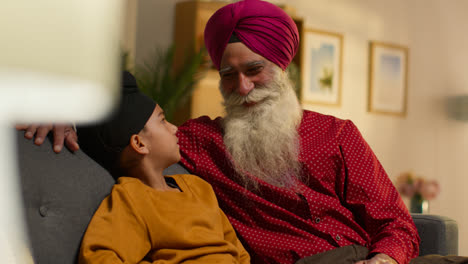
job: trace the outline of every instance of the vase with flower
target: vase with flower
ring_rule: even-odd
[[[436,198],[440,191],[440,187],[437,181],[433,180],[427,180],[420,176],[416,176],[413,172],[404,172],[398,176],[395,184],[397,189],[401,195],[410,198],[410,209],[409,207],[411,213],[429,213],[429,200]]]

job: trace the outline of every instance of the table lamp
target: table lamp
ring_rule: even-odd
[[[0,219],[0,258],[2,263],[33,263],[25,230],[24,216],[17,168],[14,123],[61,122],[89,122],[98,120],[110,113],[119,96],[120,67],[119,46],[122,18],[123,0],[39,0],[35,1],[25,0],[5,0],[0,9],[0,147],[0,209],[3,213]]]

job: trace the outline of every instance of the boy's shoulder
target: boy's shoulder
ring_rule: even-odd
[[[118,178],[116,184],[112,187],[112,192],[124,192],[132,191],[136,189],[139,189],[144,188],[145,184],[138,179],[131,177],[127,177],[123,176]]]
[[[183,181],[187,183],[200,184],[208,184],[209,186],[208,182],[207,182],[198,176],[191,174],[176,174],[174,175],[167,175],[164,177],[171,177],[175,179],[177,181]]]
[[[100,205],[105,204],[111,207],[115,204],[131,208],[135,208],[137,205],[142,206],[146,206],[148,199],[147,200],[149,187],[147,186],[139,180],[135,178],[129,177],[119,177],[116,182],[113,186],[111,191],[105,198]]]
[[[179,174],[175,175],[169,175],[165,177],[171,177],[175,179],[178,184],[181,183],[187,185],[190,189],[195,190],[193,189],[206,190],[212,190],[212,188],[210,184],[198,176],[190,174]]]
[[[120,177],[115,184],[112,189],[113,194],[120,193],[121,195],[134,197],[142,195],[146,197],[145,190],[151,192],[155,192],[152,188],[146,185],[138,179],[130,177]],[[165,177],[170,177],[174,179],[178,185],[182,188],[186,186],[193,191],[197,190],[200,191],[212,191],[212,188],[210,184],[198,176],[189,174],[177,174],[173,175],[165,175]]]
[[[141,181],[136,178],[124,176],[122,176],[118,178],[116,184],[113,186],[122,186],[133,185],[137,184]]]

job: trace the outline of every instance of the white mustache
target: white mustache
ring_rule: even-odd
[[[256,103],[262,101],[266,101],[278,98],[281,94],[277,91],[275,91],[263,86],[261,86],[254,88],[248,95],[244,96],[242,96],[235,92],[233,92],[225,97],[225,100],[224,105],[227,107],[231,107],[240,106],[246,103]]]

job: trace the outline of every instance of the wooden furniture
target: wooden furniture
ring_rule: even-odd
[[[228,4],[227,2],[215,1],[190,0],[177,3],[175,12],[174,33],[175,52],[174,57],[174,66],[176,71],[180,69],[184,64],[187,58],[193,55],[197,51],[204,47],[204,30],[207,22],[211,16],[220,8]],[[196,86],[191,98],[187,104],[177,111],[174,118],[174,124],[179,125],[188,119],[198,117],[206,114],[212,118],[225,115],[222,104],[223,100],[219,90],[219,76],[216,69],[212,67]],[[294,9],[288,6],[281,6],[294,20],[301,36],[303,31],[303,19],[296,17],[294,13]],[[293,61],[300,67],[302,64],[301,56],[302,44]],[[206,60],[211,62],[208,53]]]

